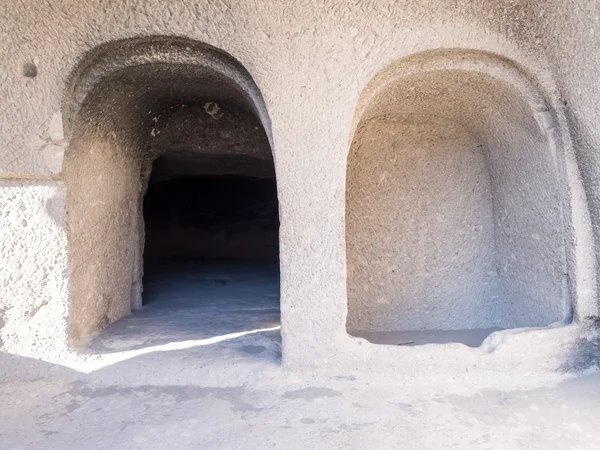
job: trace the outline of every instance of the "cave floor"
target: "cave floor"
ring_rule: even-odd
[[[556,384],[526,389],[474,389],[465,385],[449,383],[434,390],[399,384],[382,383],[351,376],[339,376],[323,379],[289,374],[259,385],[247,384],[225,387],[217,383],[203,385],[199,379],[196,384],[141,384],[134,378],[118,382],[104,377],[102,371],[84,377],[45,363],[24,361],[9,355],[0,355],[0,365],[4,369],[0,391],[0,449],[59,449],[72,448],[155,449],[394,449],[600,449],[600,374],[568,379]],[[141,363],[136,369],[143,371],[148,369]],[[164,357],[164,365],[173,362]]]
[[[280,354],[279,271],[277,264],[238,262],[214,262],[210,263],[184,263],[156,266],[146,269],[144,280],[144,307],[110,326],[88,347],[91,352],[102,353],[120,352],[197,340],[200,348],[203,340],[210,342],[216,341],[225,343],[246,335],[255,340],[267,339],[269,343],[265,351],[269,356],[263,355],[266,359],[277,360]],[[255,356],[261,352],[255,351],[251,354]]]
[[[271,266],[226,265],[157,267],[147,273],[144,308],[112,325],[84,351],[88,359],[68,367],[14,355],[0,355],[0,449],[93,448],[137,449],[189,448],[224,449],[463,449],[600,449],[600,373],[590,373],[577,377],[566,375],[517,379],[513,376],[490,379],[485,374],[474,377],[406,377],[401,374],[335,370],[289,371],[280,365],[281,343],[279,328],[279,268]]]

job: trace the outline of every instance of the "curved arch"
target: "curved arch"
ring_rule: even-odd
[[[507,82],[517,90],[531,108],[542,131],[548,130],[558,126],[557,118],[549,100],[535,81],[534,77],[514,62],[499,55],[478,50],[462,49],[442,49],[421,52],[398,59],[377,73],[367,84],[363,90],[355,109],[350,136],[353,136],[357,125],[365,110],[375,97],[393,83],[399,79],[430,72],[456,70],[484,74]]]
[[[545,319],[535,319],[536,311],[523,313],[528,319],[517,319],[512,312],[509,318],[498,318],[497,323],[502,326],[546,325],[553,321],[569,321],[572,313],[577,321],[583,312],[593,310],[595,287],[592,274],[594,269],[593,249],[583,248],[582,243],[591,243],[587,206],[581,199],[581,188],[573,158],[570,152],[569,137],[557,110],[553,108],[552,103],[548,96],[536,82],[534,77],[514,62],[495,54],[467,49],[443,49],[419,53],[399,59],[380,71],[368,82],[360,96],[352,121],[348,159],[346,219],[348,233],[356,233],[366,219],[357,219],[357,204],[369,204],[369,193],[358,193],[360,188],[352,185],[358,179],[366,179],[364,174],[371,171],[370,177],[376,177],[378,168],[371,162],[378,157],[371,146],[361,144],[359,136],[375,124],[391,120],[395,117],[403,117],[403,122],[394,133],[405,133],[406,141],[411,132],[425,123],[430,124],[437,120],[436,125],[428,128],[429,138],[436,133],[446,139],[455,139],[454,144],[461,148],[474,147],[484,147],[482,158],[471,170],[475,172],[485,166],[492,183],[491,187],[478,191],[477,195],[483,196],[479,201],[486,201],[497,210],[499,202],[512,202],[506,199],[498,201],[497,197],[507,196],[506,188],[500,189],[498,180],[509,173],[505,170],[489,175],[490,165],[503,164],[493,161],[494,150],[487,151],[487,147],[497,145],[510,127],[493,131],[494,120],[509,121],[510,110],[507,105],[516,109],[515,115],[527,121],[525,108],[529,110],[537,131],[531,128],[528,135],[533,140],[523,145],[534,145],[537,132],[543,138],[552,163],[548,169],[557,182],[553,195],[559,196],[564,206],[556,208],[552,219],[558,228],[548,231],[548,236],[555,236],[558,232],[564,237],[556,241],[558,246],[564,249],[551,272],[556,274],[552,291],[556,293],[561,290],[562,313],[547,314]],[[357,312],[353,310],[353,294],[351,270],[364,270],[348,261],[349,272],[348,276],[349,328],[358,328],[361,323],[370,331],[375,331],[379,306]],[[477,117],[473,111],[478,111],[485,116],[490,105],[477,97],[477,89],[482,89],[481,95],[505,90],[507,98],[513,96],[514,100],[502,105],[506,114],[488,115],[484,120]],[[374,245],[368,244],[358,248],[353,248],[352,238],[347,235],[347,257],[350,261],[362,258],[362,266],[375,256],[370,254]],[[444,322],[440,317],[437,322],[419,321],[413,318],[413,322],[419,322],[416,326],[422,329],[440,329],[444,324],[453,329],[460,328],[461,320]],[[479,256],[474,260],[481,264],[498,245],[490,235],[485,250],[479,250]],[[513,239],[503,237],[498,224],[500,213],[480,213],[494,216],[484,227],[495,229],[496,239]],[[357,157],[357,151],[369,151],[371,163],[365,162],[353,169],[352,159]],[[469,327],[493,326],[495,321],[474,318],[463,322]],[[453,307],[469,309],[482,302],[476,301],[466,306],[453,299],[447,300]],[[471,292],[467,290],[467,295],[480,296],[491,296],[485,289]],[[461,187],[470,189],[485,183],[481,178]],[[462,208],[479,207],[476,200],[474,204],[459,199]],[[381,137],[383,128],[367,138],[374,142]],[[429,287],[421,286],[409,294],[423,294]],[[384,304],[392,301],[387,292],[380,300]],[[461,178],[459,172],[438,175]],[[388,317],[400,311],[387,308]],[[381,294],[375,287],[369,295],[374,296]],[[493,268],[496,263],[490,262],[489,273],[496,272]],[[369,209],[363,214],[368,215],[379,214]],[[386,225],[381,224],[379,233],[385,233]],[[569,275],[565,278],[562,274],[562,264]],[[439,140],[432,140],[428,145],[439,145]],[[465,89],[467,100],[461,98],[462,94],[461,89]],[[408,208],[406,212],[410,214],[421,214]],[[464,277],[465,282],[475,282],[472,278]],[[439,293],[436,298],[444,296],[443,287]],[[384,195],[371,186],[376,195]],[[394,292],[396,296],[405,291],[401,289]],[[530,228],[524,227],[522,232],[531,232]],[[378,235],[372,229],[367,235]],[[540,180],[539,188],[548,181]],[[424,135],[420,133],[415,139],[422,139]],[[540,267],[540,271],[551,270],[546,267]],[[348,226],[349,216],[355,217]],[[518,155],[510,164],[514,165],[518,158]],[[382,283],[389,283],[390,279],[383,279]],[[396,142],[395,146],[409,145]],[[389,98],[398,98],[395,104]],[[524,207],[531,198],[519,206]],[[462,113],[471,107],[472,112]],[[525,260],[536,256],[526,255]],[[477,282],[485,279],[484,273]],[[433,91],[440,97],[434,99]],[[509,152],[519,152],[515,147]],[[361,281],[367,285],[367,277]],[[359,150],[361,146],[370,150]],[[424,187],[417,184],[417,190]],[[539,239],[537,234],[533,233],[534,238]],[[492,312],[497,306],[490,306]],[[521,224],[530,220],[522,219]],[[435,189],[445,189],[438,185]],[[426,225],[416,228],[422,230]],[[478,177],[487,177],[481,173]],[[467,258],[474,258],[472,253]],[[493,140],[486,144],[488,138]],[[523,157],[531,156],[524,153]],[[398,191],[396,197],[402,194]],[[564,238],[564,245],[560,243]]]
[[[240,62],[227,53],[210,45],[187,38],[174,36],[150,36],[119,40],[106,43],[90,51],[80,60],[71,74],[63,95],[63,126],[67,137],[71,136],[75,125],[75,121],[88,96],[108,77],[122,71],[156,65],[179,66],[186,69],[203,70],[217,74],[239,90],[239,98],[260,120],[269,138],[270,144],[273,149],[271,122],[261,92],[249,73]]]

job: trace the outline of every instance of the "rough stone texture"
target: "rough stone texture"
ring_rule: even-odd
[[[600,29],[598,5],[593,1],[430,1],[382,2],[374,0],[276,3],[259,0],[255,2],[121,1],[117,2],[29,1],[0,3],[1,66],[0,75],[0,173],[23,187],[4,187],[26,197],[30,180],[46,185],[45,199],[50,199],[57,182],[66,183],[68,207],[88,206],[90,198],[76,198],[87,189],[97,202],[109,202],[101,188],[112,185],[142,190],[141,169],[114,145],[137,147],[139,143],[116,141],[123,136],[111,137],[112,124],[123,129],[128,123],[94,123],[97,132],[78,137],[70,135],[82,102],[102,77],[114,69],[123,69],[124,49],[111,54],[105,46],[84,62],[92,67],[91,77],[71,75],[85,53],[116,39],[158,35],[176,35],[213,45],[233,56],[250,73],[265,100],[265,109],[256,112],[273,146],[278,185],[282,279],[281,302],[284,363],[290,367],[333,364],[364,365],[395,370],[413,366],[463,374],[465,366],[501,371],[524,362],[551,370],[579,340],[580,326],[496,335],[497,352],[480,353],[454,346],[412,349],[377,347],[347,336],[345,201],[347,154],[355,129],[353,118],[358,101],[370,78],[394,61],[419,52],[441,48],[461,48],[492,52],[517,64],[533,80],[558,115],[555,129],[563,137],[567,196],[568,244],[569,291],[576,319],[597,315],[596,279],[595,242],[600,236],[599,142],[598,78],[600,74],[600,52],[595,44]],[[20,241],[32,241],[44,235],[43,262],[27,270],[45,269],[56,279],[63,271],[49,261],[57,255],[66,255],[64,236],[47,236],[44,212],[29,208],[26,221],[41,224],[18,233],[6,233],[3,221],[3,265],[16,268],[24,256],[15,250]],[[139,252],[118,253],[116,241],[143,239],[138,232],[120,234],[101,220],[94,225],[107,233],[86,244],[93,251],[108,241],[107,262],[119,258],[124,273],[139,273]],[[66,164],[57,178],[62,148],[76,154],[82,138],[103,137],[96,150],[113,159],[116,172],[106,171],[91,158],[88,167]],[[4,313],[4,349],[42,354],[35,334],[30,333],[23,316]],[[2,294],[2,299],[12,310],[39,297],[40,285],[4,270],[0,286],[10,285],[19,296]],[[104,118],[125,116],[113,112],[125,97],[140,105],[127,89],[106,78],[106,85],[116,87],[115,95],[93,102]],[[139,197],[124,196],[109,201],[133,212],[109,218],[111,223],[139,223]],[[192,58],[185,59],[179,49],[171,60],[158,48],[135,61],[184,61],[197,68]],[[153,71],[151,84],[160,79],[187,95],[191,85],[167,72],[161,76]],[[53,119],[62,112],[67,140],[54,142]],[[85,230],[97,217],[82,210],[85,221],[72,228],[69,246],[77,242],[77,230]],[[84,251],[70,259],[70,282],[88,259]],[[88,290],[102,293],[108,275],[101,266]],[[113,289],[128,297],[131,287],[125,279],[108,278]],[[35,315],[46,323],[53,323],[54,309],[44,306]],[[70,183],[68,173],[74,169],[90,176],[86,183]],[[23,63],[36,64],[36,78],[23,77]],[[60,305],[67,305],[67,291],[60,291]],[[70,80],[87,79],[72,91]],[[117,317],[122,311],[106,311],[106,318]],[[153,108],[139,108],[140,118]],[[595,241],[586,233],[593,224]],[[61,359],[59,350],[46,357]],[[109,60],[94,67],[92,60]],[[237,92],[249,103],[252,96]],[[5,329],[22,330],[7,335]],[[121,70],[125,81],[131,73]],[[196,71],[190,79],[202,78]],[[82,322],[101,324],[97,319]],[[207,93],[193,90],[200,97]]]
[[[156,156],[168,153],[168,157],[162,158],[166,166],[154,167],[150,182],[165,180],[161,173],[167,171],[171,177],[179,175],[228,175],[241,174],[275,178],[273,159],[268,139],[261,123],[252,113],[226,103],[217,103],[208,98],[194,105],[178,105],[160,113],[152,118],[151,138],[148,147],[149,152]]]
[[[348,330],[353,331],[374,331],[479,328],[504,325],[498,312],[500,305],[495,271],[493,221],[489,177],[481,147],[466,130],[452,124],[400,120],[370,121],[357,137],[349,165],[347,200],[348,299],[349,303]]]
[[[13,181],[0,180],[0,250],[2,257],[0,268],[0,343],[4,349],[18,354],[50,358],[58,351],[66,352],[67,348],[67,267],[65,217],[65,189],[63,183],[57,182],[53,183],[17,180]]]

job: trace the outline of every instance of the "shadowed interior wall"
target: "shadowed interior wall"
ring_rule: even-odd
[[[170,108],[154,117],[149,149],[152,155],[161,155],[154,161],[143,206],[145,227],[144,264],[165,263],[171,261],[207,259],[278,261],[278,207],[274,165],[267,137],[262,126],[255,116],[231,104],[211,102],[207,100],[196,105],[184,105]]]
[[[557,158],[528,105],[516,90],[504,82],[484,74],[458,70],[438,70],[396,79],[374,96],[359,119],[348,158],[346,220],[348,283],[348,331],[431,330],[539,326],[570,319],[571,307],[567,292],[563,206],[565,192],[557,166]]]
[[[110,91],[96,92],[89,96],[87,102],[79,116],[69,151],[65,156],[64,171],[67,182],[67,210],[70,277],[69,285],[70,307],[69,334],[75,344],[81,344],[93,337],[95,333],[129,312],[130,308],[129,300],[137,250],[136,245],[123,245],[136,242],[138,198],[141,191],[140,177],[145,136],[144,129],[150,126],[149,122],[143,120],[138,106],[130,105],[122,101],[127,94],[118,88]]]
[[[223,176],[197,177],[190,176],[152,184],[148,190],[144,202],[145,241],[144,265],[183,261],[219,259],[224,260],[252,260],[278,262],[278,216],[275,180],[236,176]]]

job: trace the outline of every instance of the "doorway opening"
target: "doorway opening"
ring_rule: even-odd
[[[272,361],[280,356],[278,235],[279,221],[276,181],[270,134],[270,121],[261,93],[246,70],[234,58],[217,49],[188,39],[160,36],[111,42],[91,52],[73,76],[64,110],[71,145],[64,161],[68,200],[70,279],[69,335],[73,344],[102,352],[145,351],[178,343],[203,346],[226,341],[233,358],[249,352]],[[227,359],[220,343],[219,351],[211,350],[201,356]],[[248,339],[254,342],[248,351],[234,349],[248,347]],[[238,339],[249,334],[256,337]]]

